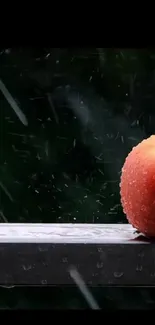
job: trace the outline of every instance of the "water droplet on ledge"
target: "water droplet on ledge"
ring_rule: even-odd
[[[41,284],[46,285],[47,284],[47,280],[41,280]]]
[[[32,269],[32,266],[30,265],[24,265],[22,266],[24,270],[24,271],[28,271]]]
[[[122,277],[124,273],[122,272],[114,272],[114,277],[117,278],[121,278]]]
[[[141,264],[140,266],[138,266],[136,267],[136,271],[142,271],[143,268]]]
[[[102,262],[98,262],[97,265],[98,270],[99,269],[103,268],[104,263]]]
[[[62,259],[63,263],[67,263],[68,261],[67,257],[65,257]]]

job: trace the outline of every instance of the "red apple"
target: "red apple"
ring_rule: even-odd
[[[152,136],[144,140],[135,147],[132,150],[128,155],[123,166],[122,171],[120,185],[120,189],[121,201],[124,213],[125,213],[129,222],[138,230],[148,236],[155,237],[155,135]]]

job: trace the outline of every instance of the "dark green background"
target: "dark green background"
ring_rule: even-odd
[[[1,222],[5,218],[10,222],[93,222],[106,223],[127,222],[120,205],[119,188],[120,173],[125,157],[134,145],[154,132],[154,119],[155,55],[154,51],[136,49],[70,48],[24,48],[0,50],[0,77],[28,119],[28,127],[24,126],[19,120],[13,110],[0,92],[0,175],[1,183],[11,196],[12,201],[1,186],[0,188],[1,206]]]
[[[28,128],[21,123],[0,91],[0,218],[9,222],[80,222],[111,223],[126,222],[120,203],[119,188],[120,172],[126,156],[133,146],[155,132],[155,51],[147,49],[115,49],[93,48],[16,48],[6,49],[0,48],[0,77],[28,119]],[[2,308],[47,308],[68,308],[87,307],[76,289],[28,288],[22,289],[16,288],[12,289],[0,288],[0,303]],[[97,288],[93,292],[102,308],[151,308],[155,306],[154,291],[145,289],[101,289]]]

